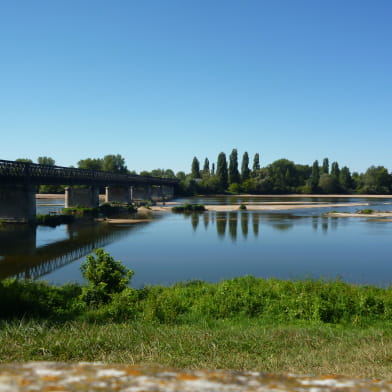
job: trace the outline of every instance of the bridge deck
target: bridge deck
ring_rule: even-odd
[[[0,184],[22,184],[45,185],[95,185],[99,186],[118,185],[167,185],[172,186],[178,183],[178,180],[144,176],[123,174],[57,166],[42,165],[38,164],[3,160],[0,160]]]

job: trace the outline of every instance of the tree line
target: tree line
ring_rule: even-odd
[[[325,157],[320,164],[316,159],[312,165],[302,164],[297,164],[287,159],[281,159],[261,168],[259,152],[255,154],[251,163],[248,152],[244,152],[239,165],[238,150],[233,148],[228,158],[224,152],[219,153],[216,162],[211,163],[208,157],[205,158],[202,165],[196,156],[192,159],[189,173],[182,171],[175,173],[170,169],[156,169],[149,171],[141,171],[138,175],[166,178],[179,179],[178,193],[186,195],[224,193],[285,194],[295,193],[310,194],[388,194],[392,193],[392,174],[383,166],[370,166],[365,173],[351,172],[347,166],[340,167],[339,163],[335,161],[330,164],[329,159]],[[77,164],[77,168],[107,171],[126,174],[138,174],[128,169],[122,156],[118,155],[106,155],[102,158],[88,158],[80,160]],[[62,191],[58,186],[41,186],[40,192],[51,192]],[[55,165],[55,159],[48,157],[39,157],[37,163]],[[20,161],[33,162],[29,159],[16,159]]]

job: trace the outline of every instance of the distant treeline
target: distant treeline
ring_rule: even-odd
[[[244,151],[240,167],[237,149],[233,149],[227,160],[225,153],[221,152],[218,156],[216,165],[205,158],[202,168],[198,158],[194,157],[191,164],[191,171],[188,175],[184,172],[179,172],[175,175],[172,170],[154,170],[150,172],[142,172],[142,174],[163,177],[176,178],[180,180],[180,190],[185,194],[208,194],[229,192],[230,193],[275,194],[283,194],[298,193],[307,194],[311,193],[320,194],[392,194],[392,176],[384,166],[370,166],[365,173],[351,172],[347,166],[340,167],[338,162],[330,163],[328,158],[324,158],[321,164],[317,160],[311,165],[298,164],[286,159],[279,159],[267,166],[261,168],[259,154],[255,153],[251,166],[248,153]]]
[[[296,193],[335,194],[392,194],[392,174],[383,166],[370,166],[365,173],[351,172],[347,166],[340,167],[338,162],[330,163],[328,158],[324,158],[322,162],[314,161],[312,165],[297,164],[287,159],[280,159],[264,167],[260,167],[260,155],[256,152],[251,165],[248,153],[244,151],[240,167],[237,149],[233,149],[228,159],[223,151],[218,155],[216,163],[210,164],[209,158],[205,158],[202,167],[198,158],[194,157],[192,161],[190,174],[183,171],[175,173],[170,169],[157,169],[150,171],[141,171],[139,175],[167,178],[175,178],[180,180],[178,192],[185,195],[223,193],[284,194]],[[102,158],[86,158],[78,162],[78,168],[134,174],[138,174],[128,169],[122,156],[118,155],[107,155]],[[39,191],[46,193],[63,191],[63,187],[43,185]],[[55,164],[54,159],[49,157],[39,157],[37,163]],[[33,162],[28,159],[18,159],[22,161]]]

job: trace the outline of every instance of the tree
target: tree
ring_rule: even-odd
[[[338,182],[335,177],[332,176],[326,173],[322,173],[320,177],[319,183],[319,187],[322,193],[327,194],[332,194],[338,192],[339,188],[339,186]]]
[[[191,168],[191,172],[192,178],[199,178],[201,177],[200,172],[200,166],[199,161],[196,156],[193,159]]]
[[[244,152],[242,159],[241,172],[241,177],[242,181],[246,181],[250,176],[249,161],[249,157],[247,152]]]
[[[18,158],[14,161],[18,162],[27,163],[32,163],[34,162],[30,159],[26,158]]]
[[[333,177],[337,180],[339,180],[340,170],[339,165],[336,161],[332,163],[331,168],[331,173],[330,173],[332,177]]]
[[[115,155],[105,155],[102,161],[102,170],[104,171],[116,173],[125,174],[128,172],[127,167],[125,164],[125,159],[119,154]]]
[[[353,181],[349,168],[346,166],[345,166],[340,170],[339,181],[340,185],[342,189],[343,190],[347,192],[351,190],[352,190],[354,183],[353,185]]]
[[[229,160],[229,173],[228,171],[229,183],[231,184],[240,182],[240,175],[238,169],[238,154],[237,149],[233,149],[230,155]]]
[[[101,247],[95,251],[95,255],[91,255],[87,256],[86,261],[82,263],[81,269],[83,277],[90,283],[82,288],[82,299],[87,303],[91,305],[96,305],[100,303],[108,302],[112,294],[121,292],[125,289],[134,273],[134,271],[128,269],[119,261],[115,261],[113,257],[103,249]]]
[[[43,157],[38,157],[37,162],[38,164],[45,165],[54,166],[55,164],[55,160],[53,158],[45,156],[41,156]]]
[[[85,158],[87,159],[79,160],[77,164],[79,169],[86,169],[90,170],[101,171],[103,162],[102,159],[96,158]]]
[[[206,175],[210,174],[210,170],[208,157],[207,159],[206,157],[204,162],[203,169],[203,174]]]
[[[211,175],[214,176],[215,174],[215,163],[212,163]]]
[[[254,156],[252,171],[253,176],[255,176],[258,170],[260,170],[260,164],[259,153],[256,153]]]
[[[324,158],[321,171],[321,174],[326,173],[324,174],[329,174],[329,160],[328,158]]]
[[[228,185],[228,175],[227,162],[225,153],[221,152],[218,156],[216,172],[216,176],[218,177],[219,186],[219,190],[222,191],[226,190]]]
[[[317,192],[320,178],[320,172],[319,167],[318,160],[315,160],[312,166],[311,183],[311,188],[312,192]]]

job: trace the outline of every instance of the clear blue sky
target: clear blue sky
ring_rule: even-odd
[[[283,157],[305,165],[327,157],[349,167],[353,171],[363,171],[371,165],[383,165],[392,171],[392,1],[388,0],[192,0],[122,0],[5,0],[0,3],[0,125],[1,139],[0,158],[12,160],[21,157],[36,158],[43,155],[54,157],[58,165],[75,165],[79,159],[120,153],[125,159],[129,169],[137,170],[160,168],[189,171],[193,155],[203,162],[206,156],[213,163],[221,150],[228,154],[236,147],[240,156],[247,150],[252,160],[254,153],[260,152],[262,166]]]

